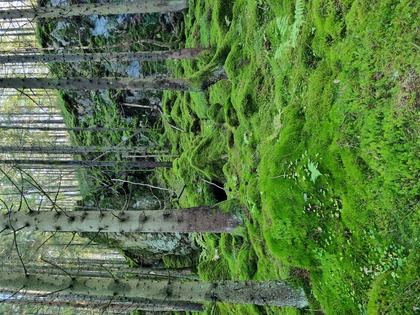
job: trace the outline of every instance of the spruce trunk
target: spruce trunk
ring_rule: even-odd
[[[118,77],[96,78],[88,78],[79,77],[75,78],[67,78],[63,79],[49,78],[0,78],[0,88],[31,89],[54,89],[61,90],[65,89],[76,90],[87,90],[110,89],[135,90],[140,90],[147,91],[152,90],[156,91],[167,90],[192,91],[201,91],[201,86],[198,84],[194,84],[186,80],[177,78],[138,78]]]
[[[58,145],[54,146],[50,145],[51,146],[33,146],[29,147],[23,146],[0,146],[0,153],[28,153],[49,154],[53,155],[70,154],[80,154],[80,155],[96,153],[146,153],[150,147],[129,147],[131,148],[120,146],[66,146]]]
[[[106,311],[108,311],[114,314],[125,314],[129,311],[141,310],[145,311],[160,312],[189,311],[202,312],[204,309],[203,304],[179,301],[159,301],[148,299],[131,298],[127,300],[119,300],[113,297],[92,296],[80,295],[70,295],[48,294],[48,296],[37,294],[33,292],[27,292],[14,298],[14,292],[10,292],[2,290],[0,293],[11,298],[2,299],[2,303],[19,304],[26,304],[51,307],[69,307],[90,310],[97,309],[102,311],[101,315]]]
[[[184,301],[197,303],[208,302],[225,302],[239,304],[251,304],[269,306],[281,306],[304,307],[308,304],[303,289],[296,289],[289,286],[284,281],[227,281],[211,282],[190,281],[175,279],[130,279],[95,278],[78,276],[74,277],[65,276],[37,275],[18,273],[0,272],[0,287],[9,290],[33,290],[62,295],[85,295],[97,297],[106,297],[129,300],[133,298],[138,299],[149,299],[159,301]]]
[[[39,54],[7,55],[0,56],[0,64],[13,63],[38,63],[61,62],[69,62],[73,63],[90,62],[113,61],[131,61],[135,60],[142,61],[159,61],[173,59],[191,59],[197,57],[199,53],[205,49],[199,48],[185,48],[183,49],[162,51],[142,52],[107,53],[84,53],[62,54]]]
[[[112,232],[119,233],[142,232],[160,233],[161,232],[178,232],[182,233],[199,232],[211,232],[215,233],[226,232],[233,232],[240,223],[240,220],[237,215],[222,212],[216,207],[205,207],[200,207],[183,209],[163,210],[125,211],[38,211],[26,212],[22,211],[9,213],[0,215],[0,231],[9,229],[14,230],[19,230],[23,228],[27,230],[47,232]]]
[[[95,127],[91,128],[87,127],[58,127],[36,126],[24,126],[4,125],[0,125],[0,129],[5,130],[26,130],[49,131],[83,131],[96,132],[103,131],[107,132],[116,131],[138,131],[138,128],[117,128],[99,127]],[[16,122],[12,120],[6,121],[0,121],[3,123],[7,123],[11,124]],[[33,121],[25,121],[25,123],[33,123]]]
[[[186,0],[133,0],[135,1],[102,3],[82,4],[77,4],[68,6],[54,7],[37,7],[29,9],[4,10],[0,11],[0,19],[7,19],[26,18],[30,19],[51,18],[60,18],[76,16],[99,15],[135,14],[142,13],[162,13],[179,11],[188,7],[188,4]]]
[[[167,167],[171,167],[173,163],[169,162],[145,161],[107,161],[85,160],[42,160],[24,159],[26,160],[18,159],[9,159],[7,160],[0,160],[0,164],[9,165],[27,165],[62,166],[85,167],[115,167],[122,168],[120,167],[137,168],[150,168]]]

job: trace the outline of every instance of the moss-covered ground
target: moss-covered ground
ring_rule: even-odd
[[[304,310],[247,306],[209,305],[208,314],[414,314],[420,306],[419,250],[420,200],[420,31],[418,21],[420,4],[413,0],[312,0],[255,1],[193,0],[185,17],[186,47],[210,47],[212,52],[198,60],[171,63],[174,76],[191,77],[223,66],[228,76],[202,93],[165,92],[163,104],[165,129],[162,139],[179,158],[175,160],[173,169],[158,170],[158,176],[175,190],[183,192],[176,201],[183,207],[215,203],[215,185],[224,186],[228,199],[236,199],[244,206],[245,228],[237,235],[202,235],[195,237],[203,249],[198,272],[203,279],[288,279],[296,285],[303,285],[312,303]]]
[[[184,23],[186,47],[206,47],[210,50],[197,60],[167,62],[173,76],[201,79],[215,70],[225,69],[227,77],[202,92],[164,92],[162,106],[163,132],[152,130],[149,138],[164,146],[170,156],[176,156],[173,168],[157,170],[153,181],[177,193],[173,203],[181,207],[211,205],[225,198],[219,187],[224,189],[228,199],[237,201],[243,208],[244,228],[234,235],[196,234],[195,239],[202,249],[198,271],[204,280],[231,279],[286,279],[293,285],[304,287],[311,304],[307,309],[277,308],[217,304],[208,306],[207,314],[414,314],[420,311],[420,184],[420,53],[419,2],[414,0],[190,0]],[[122,118],[119,92],[109,92],[109,103],[95,91],[90,93],[96,111],[78,113],[67,92],[62,94],[65,118],[69,126],[133,127],[139,125],[140,117]],[[135,147],[145,140],[132,131],[112,133],[106,137],[92,132],[72,139],[78,145],[127,145]],[[86,194],[99,195],[104,189],[102,183],[110,179],[99,171],[93,174],[81,174]],[[138,35],[145,30],[132,28],[125,35],[127,40],[145,41]],[[112,47],[97,36],[95,44]],[[167,264],[182,265],[182,259]],[[129,46],[135,50],[145,47]]]

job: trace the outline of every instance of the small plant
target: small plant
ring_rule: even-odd
[[[283,40],[283,42],[277,49],[275,53],[275,59],[280,59],[286,50],[291,48],[295,48],[297,44],[297,40],[300,29],[304,22],[303,17],[304,8],[304,4],[302,0],[297,0],[296,3],[295,8],[294,23],[291,25],[289,25],[289,16],[279,16],[276,20],[277,27]]]

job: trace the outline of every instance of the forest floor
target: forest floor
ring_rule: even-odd
[[[202,250],[197,271],[203,279],[287,279],[295,285],[303,285],[310,300],[308,309],[276,308],[220,304],[208,306],[208,314],[414,314],[420,307],[420,184],[420,30],[418,26],[420,4],[413,0],[355,0],[274,1],[236,0],[191,0],[184,24],[187,47],[207,47],[212,50],[197,60],[167,62],[173,76],[194,78],[223,67],[228,75],[204,92],[164,92],[162,104],[163,134],[154,137],[176,157],[173,168],[157,170],[157,182],[182,194],[173,202],[181,207],[208,205],[227,198],[243,205],[245,227],[236,234],[207,234],[194,236]]]
[[[211,308],[210,314],[289,314],[312,313],[343,314],[413,314],[420,305],[420,228],[420,30],[418,26],[419,4],[414,1],[351,1],[321,0],[313,1],[197,0],[191,2],[186,18],[186,47],[212,47],[214,58],[173,64],[175,75],[194,76],[197,72],[223,65],[229,79],[217,83],[205,93],[164,93],[164,118],[184,131],[175,130],[168,125],[162,138],[172,147],[172,154],[180,154],[172,169],[161,171],[160,176],[179,191],[185,185],[179,204],[184,207],[211,203],[206,192],[213,189],[205,180],[223,186],[229,199],[237,199],[246,209],[246,231],[241,235],[202,235],[196,237],[203,249],[200,259],[199,272],[203,279],[282,279],[299,278],[304,283],[312,302],[310,309],[302,310],[220,305]]]

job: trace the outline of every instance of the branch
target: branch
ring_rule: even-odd
[[[17,91],[23,95],[29,98],[41,111],[46,112],[42,107],[36,100],[32,98],[29,94],[25,93],[23,89],[15,88],[16,92]],[[33,90],[31,89],[30,89],[31,91]]]
[[[53,201],[50,197],[42,188],[32,176],[27,172],[20,167],[16,165],[13,167],[17,169],[22,173],[23,173],[31,179],[31,181],[25,178],[22,178],[22,180],[24,180],[35,188],[39,190],[48,200],[52,203],[53,207],[57,207],[60,210],[64,212],[66,216],[68,216],[64,210],[58,205],[57,205],[56,201],[58,196],[61,185],[61,178],[58,185],[58,190]]]
[[[52,235],[45,240],[36,250],[37,251],[44,245],[46,245],[44,244],[50,240],[50,239],[54,237],[57,232],[52,232]]]
[[[26,278],[28,275],[28,273],[26,267],[24,263],[18,247],[16,235],[16,231],[17,232],[13,226],[10,222],[10,215],[9,217],[9,221],[10,227],[13,231],[13,243],[15,247],[17,253],[20,261],[22,265],[25,275]]]
[[[64,269],[57,265],[41,257],[41,259],[42,261],[47,263],[58,269],[62,271],[67,275],[73,280],[74,280],[74,277],[70,274]]]
[[[5,299],[1,300],[0,299],[0,304],[12,298],[20,292],[24,287],[23,285],[22,287],[15,292],[10,296]]]

